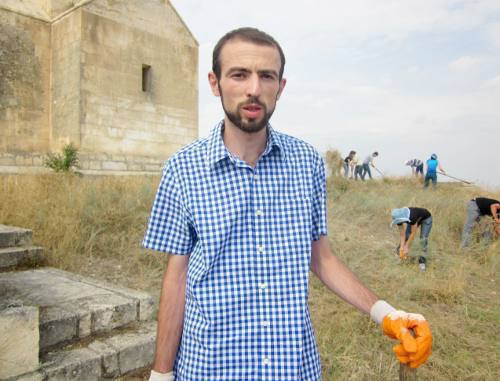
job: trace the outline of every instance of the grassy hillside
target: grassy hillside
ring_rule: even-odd
[[[423,191],[419,183],[412,179],[393,179],[381,181],[354,182],[339,178],[329,183],[329,232],[332,248],[366,284],[396,307],[424,314],[430,322],[434,333],[434,352],[428,364],[418,370],[418,378],[429,380],[500,380],[498,338],[500,323],[500,302],[498,290],[499,241],[487,246],[477,242],[467,253],[458,250],[461,230],[465,217],[465,207],[468,200],[478,194],[500,198],[500,194],[489,194],[476,188],[442,183],[436,191]],[[33,228],[35,243],[48,248],[47,264],[147,290],[158,296],[161,279],[167,260],[163,255],[144,250],[139,247],[159,178],[146,177],[121,178],[117,177],[83,178],[61,175],[27,176],[2,175],[0,179],[0,223]],[[397,380],[398,365],[391,351],[393,342],[382,335],[378,327],[325,289],[316,278],[312,277],[310,305],[322,360],[324,380]],[[398,239],[397,228],[389,228],[391,208],[403,206],[424,206],[432,212],[434,223],[430,237],[430,258],[427,272],[421,274],[416,263],[401,263],[393,252]]]

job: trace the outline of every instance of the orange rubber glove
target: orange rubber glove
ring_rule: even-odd
[[[399,255],[401,260],[407,259],[407,254],[404,249],[405,248],[400,248]]]
[[[386,302],[382,300],[378,300],[371,308],[370,315],[373,320],[382,326],[384,334],[401,342],[392,349],[401,363],[408,364],[412,368],[416,368],[425,363],[431,353],[432,345],[432,335],[429,324],[422,315],[409,313],[397,310]]]
[[[416,368],[425,363],[432,352],[432,334],[428,323],[423,316],[419,314],[407,313],[403,311],[395,311],[386,315],[383,320],[382,325],[384,334],[392,338],[400,341],[399,345],[394,346],[393,350],[400,362],[406,364],[408,363],[411,368]]]

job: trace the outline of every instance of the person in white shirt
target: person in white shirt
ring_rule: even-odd
[[[370,166],[374,168],[373,160],[378,156],[378,152],[376,151],[371,154],[372,155],[367,156],[363,162],[362,167],[361,179],[364,181],[367,173],[368,173],[370,179],[372,179],[372,176]]]

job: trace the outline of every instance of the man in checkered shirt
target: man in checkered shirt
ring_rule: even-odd
[[[287,81],[283,77],[285,58],[280,46],[272,37],[254,28],[241,28],[228,33],[217,43],[213,53],[213,70],[208,76],[213,95],[220,97],[225,116],[215,127],[208,138],[201,139],[182,149],[167,161],[152,210],[143,246],[171,254],[164,277],[159,307],[156,353],[150,380],[278,380],[321,380],[321,367],[308,307],[309,269],[332,291],[382,325],[387,335],[401,342],[394,349],[400,361],[417,368],[430,356],[432,338],[428,324],[422,316],[396,310],[363,285],[330,250],[327,237],[325,173],[323,159],[309,144],[271,129],[269,121]]]

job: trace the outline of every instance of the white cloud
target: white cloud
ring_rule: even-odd
[[[500,75],[494,76],[496,77],[491,78],[485,82],[482,86],[484,88],[496,88],[500,89]]]
[[[448,65],[451,70],[457,72],[461,72],[468,71],[472,69],[476,68],[484,62],[484,59],[480,57],[464,56],[453,61]]]
[[[325,39],[332,43],[348,38],[363,39],[377,36],[393,40],[402,40],[411,33],[422,32],[451,31],[483,25],[493,12],[500,10],[500,2],[496,0],[465,1],[461,0],[408,0],[404,1],[392,0],[383,1],[367,0],[335,1],[327,0],[305,1],[307,0],[285,1],[254,0],[250,2],[215,0],[210,1],[198,0],[172,0],[174,5],[201,42],[219,37],[233,27],[253,25],[270,32],[281,40],[300,37],[302,39]]]
[[[489,24],[486,30],[486,33],[489,38],[497,48],[500,48],[500,22]]]

